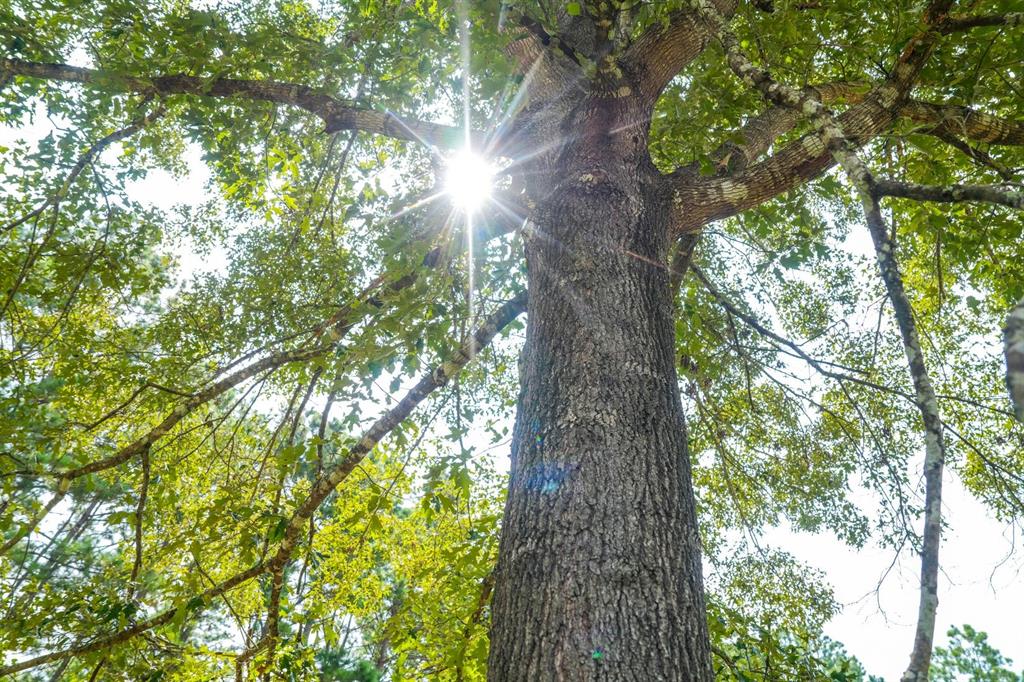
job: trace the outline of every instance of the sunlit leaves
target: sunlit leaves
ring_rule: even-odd
[[[68,672],[86,680],[98,664],[129,678],[208,679],[232,675],[236,650],[257,644],[270,606],[271,580],[263,575],[207,603],[197,593],[267,558],[287,532],[287,521],[323,469],[342,460],[370,422],[478,321],[471,319],[520,285],[525,275],[517,236],[473,241],[440,203],[404,211],[435,190],[428,151],[362,134],[324,134],[322,121],[286,105],[187,95],[113,95],[102,76],[94,88],[14,77],[0,89],[0,119],[12,132],[0,144],[0,226],[53,199],[84,150],[144,111],[165,107],[166,114],[90,162],[56,203],[0,236],[0,538],[11,538],[45,506],[58,483],[51,474],[113,455],[181,409],[183,415],[139,457],[74,482],[47,522],[0,565],[12,601],[0,605],[0,650],[26,652],[88,641],[167,608],[174,618],[151,636],[74,660]],[[723,677],[860,680],[859,666],[819,636],[836,606],[821,577],[754,540],[768,526],[833,533],[853,546],[872,541],[913,548],[920,502],[913,470],[921,442],[902,354],[856,211],[841,174],[830,174],[705,232],[695,260],[739,306],[792,343],[788,346],[728,312],[690,277],[679,296],[676,347],[712,586],[712,627]],[[358,466],[305,528],[287,569],[274,666],[294,679],[378,680],[384,667],[390,679],[482,679],[487,649],[488,599],[503,485],[488,458],[507,447],[521,333],[515,329]],[[459,22],[451,2],[193,2],[108,2],[14,2],[0,11],[0,52],[20,59],[67,62],[144,77],[179,74],[292,82],[371,108],[454,122],[467,86],[473,121],[483,127],[520,103],[499,10],[509,4],[552,29],[548,3],[468,2],[472,75],[467,82],[458,58]],[[999,366],[990,345],[1007,306],[1024,295],[1022,221],[1003,209],[887,201],[903,269],[947,420],[951,469],[1003,519],[1021,518],[1022,439],[1003,406]],[[779,0],[771,13],[741,2],[735,24],[742,47],[777,78],[792,85],[878,79],[916,28],[916,8],[869,0],[808,4]],[[672,83],[656,106],[649,151],[660,169],[688,165],[704,176],[736,171],[712,152],[766,104],[731,74],[714,43]],[[912,96],[1019,116],[1021,32],[985,29],[941,43]],[[886,177],[930,183],[998,182],[1024,166],[1019,149],[942,138],[926,126],[904,121],[863,151],[873,168]],[[314,357],[270,367],[185,410],[193,397],[249,362],[337,337],[341,342]],[[179,182],[202,167],[200,202],[169,180],[152,205],[136,193],[157,171]],[[664,23],[682,1],[619,4],[637,11],[633,33]],[[583,17],[593,4],[569,2],[567,14]],[[768,152],[808,130],[800,123]],[[982,658],[996,659],[967,631]]]

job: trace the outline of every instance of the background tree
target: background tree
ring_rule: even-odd
[[[1011,661],[988,643],[986,633],[978,631],[968,625],[964,625],[962,629],[955,626],[949,630],[948,635],[950,639],[948,647],[938,647],[935,652],[935,660],[932,672],[934,679],[944,682],[965,678],[984,682],[989,680],[1001,682],[1017,682],[1024,677],[1015,673],[1010,670]]]
[[[921,591],[916,638],[904,680],[928,680],[935,622],[944,466],[1005,521],[1020,518],[1022,434],[1006,396],[1020,401],[1019,313],[1007,314],[1024,295],[1020,218],[1022,15],[1001,3],[734,3],[729,0],[438,3],[400,0],[328,2],[14,2],[0,4],[2,119],[14,129],[51,121],[53,130],[5,143],[2,153],[0,510],[3,673],[179,679],[360,676],[457,679],[676,679],[796,679],[857,672],[821,640],[821,625],[837,608],[821,576],[757,542],[760,529],[780,523],[921,552]],[[210,172],[208,200],[164,211],[137,201],[132,184],[157,169],[179,174],[202,163]],[[493,160],[493,196],[477,212],[453,211],[443,176],[467,146]],[[507,482],[480,453],[488,440],[513,454]],[[193,251],[224,263],[182,278],[180,254]]]

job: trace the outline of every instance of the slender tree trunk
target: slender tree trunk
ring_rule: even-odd
[[[1006,383],[1014,411],[1018,420],[1024,422],[1024,298],[1011,311],[1007,318],[1004,334],[1004,351],[1006,362]]]
[[[490,681],[669,680],[703,682],[712,680],[701,570],[700,549],[685,430],[674,363],[674,320],[666,262],[669,198],[659,194],[641,132],[615,133],[615,113],[606,102],[578,110],[572,124],[578,144],[561,152],[556,170],[544,174],[548,192],[540,201],[526,239],[529,292],[527,340],[521,362],[521,392],[512,447],[511,479],[502,530],[493,606],[489,676]]]
[[[946,453],[940,409],[925,361],[916,325],[914,312],[908,299],[896,259],[896,246],[883,219],[877,195],[866,194],[864,198],[866,222],[874,244],[881,276],[889,296],[901,335],[915,392],[915,402],[921,414],[924,428],[925,454],[924,464],[925,494],[924,522],[921,551],[921,582],[918,617],[910,663],[900,682],[927,682],[932,657],[938,600],[939,553],[942,528],[942,479]]]

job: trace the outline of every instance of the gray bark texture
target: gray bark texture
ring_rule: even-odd
[[[493,603],[489,679],[495,681],[651,680],[710,681],[712,677],[701,572],[700,547],[685,428],[674,362],[674,327],[667,261],[671,199],[646,153],[646,129],[627,123],[647,120],[634,99],[592,96],[567,114],[567,143],[538,163],[530,193],[539,198],[525,239],[529,286],[527,339],[521,362],[521,392],[513,439],[511,477],[501,539]]]
[[[1006,362],[1006,382],[1014,412],[1018,420],[1024,422],[1024,298],[1011,311],[1007,318],[1004,334],[1004,351]]]

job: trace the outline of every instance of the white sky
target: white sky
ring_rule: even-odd
[[[764,538],[766,544],[786,551],[826,573],[844,610],[827,624],[825,632],[859,658],[870,673],[896,682],[909,658],[918,598],[917,583],[918,559],[905,551],[878,589],[879,581],[893,562],[893,552],[872,546],[856,551],[829,534],[795,533],[782,527],[770,530]],[[952,528],[944,537],[941,555],[940,599],[936,643],[940,646],[946,642],[945,631],[952,625],[970,624],[988,633],[990,643],[1014,660],[1018,669],[1024,669],[1024,634],[1019,615],[1024,608],[1024,585],[1020,572],[1024,563],[1019,554],[1012,554],[1014,538],[1007,527],[993,519],[961,486],[952,473],[947,472],[944,493],[944,516]],[[190,151],[190,175],[177,179],[162,171],[129,185],[134,198],[167,209],[177,203],[198,204],[208,195],[205,185],[208,173],[195,150]],[[220,269],[226,260],[224,249],[205,255],[190,252],[187,245],[176,249],[180,262],[179,281],[197,272]],[[39,138],[52,128],[44,117],[29,128],[16,131],[0,127],[0,146],[18,137]],[[507,470],[507,453],[497,456],[498,466]]]
[[[878,584],[894,559],[894,551],[871,546],[856,551],[828,534],[795,533],[783,528],[768,531],[766,542],[787,550],[800,559],[826,573],[844,610],[826,625],[826,634],[844,644],[849,652],[857,656],[869,672],[892,681],[898,680],[908,661],[912,645],[918,601],[919,559],[905,551],[877,591]],[[1024,669],[1024,629],[1020,625],[1020,613],[1024,603],[1024,583],[1021,579],[1022,560],[1019,553],[1010,556],[1014,539],[1011,530],[991,517],[979,502],[969,495],[951,472],[947,471],[943,491],[943,514],[951,529],[943,536],[936,645],[946,643],[945,632],[953,625],[969,624],[988,633],[991,644],[1013,659],[1018,669]]]

